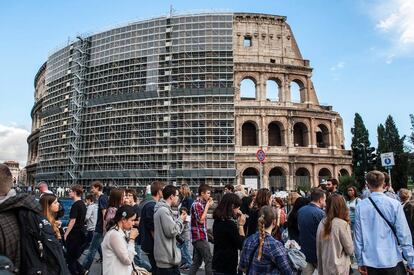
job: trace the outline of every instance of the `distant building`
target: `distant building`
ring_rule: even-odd
[[[214,186],[223,186],[227,183],[292,190],[302,185],[315,186],[323,179],[351,174],[351,152],[344,147],[343,120],[330,106],[320,105],[311,79],[313,70],[309,61],[302,57],[292,31],[284,16],[248,13],[203,13],[160,17],[133,23],[89,36],[79,37],[51,55],[35,76],[35,104],[31,112],[33,121],[32,132],[28,139],[29,149],[27,171],[29,184],[41,180],[63,186],[75,183],[88,184],[95,179],[121,186],[145,186],[156,180],[179,184],[186,183],[193,187],[205,182]],[[256,153],[260,147],[266,152],[266,159],[262,166],[256,158]],[[253,92],[246,88],[245,83],[251,83]]]
[[[20,169],[19,175],[18,178],[18,182],[16,182],[20,185],[28,185],[27,176],[27,172],[26,168],[22,168],[24,169]]]
[[[10,161],[5,161],[4,164],[8,166],[11,172],[13,179],[13,183],[16,184],[18,183],[19,175],[20,171],[19,167],[19,163],[16,161],[12,161],[12,160]]]

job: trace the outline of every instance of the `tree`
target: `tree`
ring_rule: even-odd
[[[365,126],[362,117],[357,113],[355,113],[354,122],[354,127],[350,129],[353,136],[352,139],[351,147],[353,154],[353,158],[352,162],[353,166],[353,175],[356,181],[357,181],[357,185],[361,188],[363,187],[365,180],[365,173],[368,167],[367,166],[365,148],[370,147],[369,135],[368,131]]]
[[[410,137],[410,141],[414,146],[414,115],[412,114],[410,114],[411,126],[412,133],[411,133]]]
[[[392,169],[392,184],[394,189],[397,190],[407,187],[407,180],[408,160],[407,155],[404,151],[404,144],[405,136],[400,137],[398,130],[393,119],[391,115],[389,115],[386,120],[385,125],[383,144],[382,143],[381,153],[390,152],[394,152],[395,165]]]
[[[387,152],[386,147],[385,132],[385,128],[383,124],[379,124],[379,125],[377,128],[377,138],[378,142],[377,149],[377,156],[378,154],[376,169],[379,170],[383,170],[381,162],[380,154],[382,153],[386,153]]]

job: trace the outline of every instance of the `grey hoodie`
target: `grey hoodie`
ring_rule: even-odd
[[[180,218],[174,219],[173,213],[170,206],[166,202],[162,199],[155,205],[154,212],[154,257],[158,268],[169,268],[177,266],[181,263],[181,253],[176,244],[176,236],[180,234],[184,227],[183,222]]]

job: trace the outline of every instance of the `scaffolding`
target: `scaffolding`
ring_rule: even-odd
[[[38,171],[38,179],[45,179],[65,186],[76,182],[89,185],[91,180],[97,179],[120,186],[144,186],[155,180],[161,180],[173,184],[187,183],[193,187],[205,182],[215,186],[234,182],[235,175],[233,61],[232,44],[232,14],[201,14],[184,16],[170,16],[139,22],[84,38],[80,38],[71,45],[53,54],[48,60],[46,81],[47,93],[43,107],[44,124],[39,141],[42,169]]]
[[[88,66],[90,46],[91,45],[90,38],[85,39],[79,36],[78,37],[78,41],[71,46],[70,52],[69,65],[72,69],[73,81],[73,90],[70,105],[70,133],[68,141],[69,141],[69,152],[68,152],[70,163],[68,166],[67,174],[69,175],[71,183],[76,184],[80,177],[79,165],[80,159],[80,141],[82,137],[80,132],[82,123],[81,118],[85,104],[84,100],[85,96],[86,82],[86,78],[88,70]]]

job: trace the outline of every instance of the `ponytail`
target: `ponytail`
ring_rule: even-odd
[[[266,205],[261,208],[259,212],[258,226],[259,234],[259,238],[258,255],[257,260],[260,261],[262,256],[264,243],[266,237],[266,233],[265,229],[270,227],[275,219],[277,219],[277,215],[271,206]]]
[[[264,243],[265,237],[265,219],[264,215],[261,215],[258,220],[259,238],[258,255],[257,260],[260,261],[262,256],[262,251]]]

